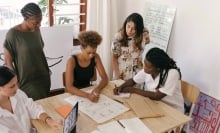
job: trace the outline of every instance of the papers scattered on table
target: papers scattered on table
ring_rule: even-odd
[[[109,81],[115,86],[112,87],[119,86],[125,82],[126,81],[120,79],[118,80]],[[128,98],[129,98],[131,94],[129,93],[121,93],[118,95],[114,95],[115,97]]]
[[[137,95],[138,94],[133,94],[128,101],[127,101],[129,105],[135,113],[136,114],[138,118],[148,118],[159,117],[164,116],[163,111],[159,109],[157,108],[159,108],[157,103],[152,100],[149,100],[151,99],[145,97],[144,99],[143,96]]]
[[[129,98],[131,94],[129,93],[119,93],[119,95],[114,95],[115,97],[128,98]]]
[[[117,80],[109,81],[112,83],[116,85],[117,86],[119,86],[125,82],[124,80],[119,79]]]
[[[75,103],[75,101],[78,101],[79,103],[79,110],[87,115],[98,123],[102,123],[115,117],[129,110],[129,108],[128,108],[122,104],[115,101],[102,94],[101,94],[98,102],[96,103],[94,103],[85,98],[77,96],[72,96],[65,98],[65,101],[69,102],[71,104]]]
[[[104,124],[98,126],[97,128],[98,129],[92,132],[93,133],[111,133],[115,131],[115,132],[120,133],[152,133],[152,132],[139,118],[135,117],[136,118],[124,119],[116,121],[114,121]]]

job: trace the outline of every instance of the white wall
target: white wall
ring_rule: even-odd
[[[182,75],[183,75],[182,79],[187,81],[199,87],[201,91],[215,98],[220,99],[220,60],[217,58],[220,57],[220,45],[218,45],[220,41],[220,11],[219,4],[220,6],[220,1],[216,0],[211,1],[207,0],[200,1],[200,0],[161,0],[152,0],[155,2],[172,6],[177,8],[176,14],[172,31],[170,41],[168,47],[168,54],[177,61],[177,65],[181,68]],[[120,11],[118,16],[124,16],[118,19],[118,23],[122,24],[127,15],[133,12],[138,12],[144,16],[144,10],[145,4],[150,0],[121,0],[117,3],[119,7],[123,7],[125,11]]]
[[[73,41],[72,42],[73,36],[73,26],[62,26],[58,27],[42,27],[41,30],[42,35],[45,45],[44,47],[45,55],[48,57],[53,59],[47,59],[47,61],[49,66],[55,64],[57,64],[49,68],[52,72],[51,79],[51,89],[62,88],[63,88],[62,74],[65,70],[67,60],[70,56],[72,54],[71,50],[73,49],[72,45]],[[5,39],[6,33],[7,31],[0,30],[0,54],[3,53],[3,43]],[[0,65],[4,65],[4,61],[0,60]],[[3,56],[0,57],[4,58]]]

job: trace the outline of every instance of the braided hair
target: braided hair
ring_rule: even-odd
[[[21,9],[21,13],[23,17],[27,19],[31,17],[39,16],[43,15],[42,14],[41,10],[37,4],[33,3],[29,3],[27,4]]]
[[[180,70],[177,66],[175,61],[167,55],[167,53],[163,50],[159,48],[153,48],[151,49],[150,49],[148,53],[146,55],[145,59],[150,62],[153,66],[160,69],[160,76],[158,85],[156,89],[157,89],[162,85],[164,85],[168,75],[168,71],[171,69],[175,69],[179,72],[180,78],[181,80],[181,74]]]

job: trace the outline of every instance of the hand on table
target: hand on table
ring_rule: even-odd
[[[63,128],[63,124],[62,120],[54,120],[51,118],[50,118],[46,120],[46,122],[51,128],[56,129],[62,129]]]
[[[89,94],[88,99],[93,102],[98,102],[99,97],[100,95],[100,91],[99,91],[95,89]]]

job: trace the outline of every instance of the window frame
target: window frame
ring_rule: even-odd
[[[80,7],[80,14],[84,14],[82,15],[80,15],[80,27],[79,25],[80,29],[78,30],[82,31],[86,30],[86,25],[87,9],[87,0],[80,0],[80,3],[84,3],[85,4],[81,4]],[[49,23],[49,27],[52,27],[54,24],[54,20],[53,13],[54,15],[54,10],[53,6],[54,0],[48,0],[48,4],[49,16],[48,14],[49,18],[48,16],[49,21],[48,19]]]

